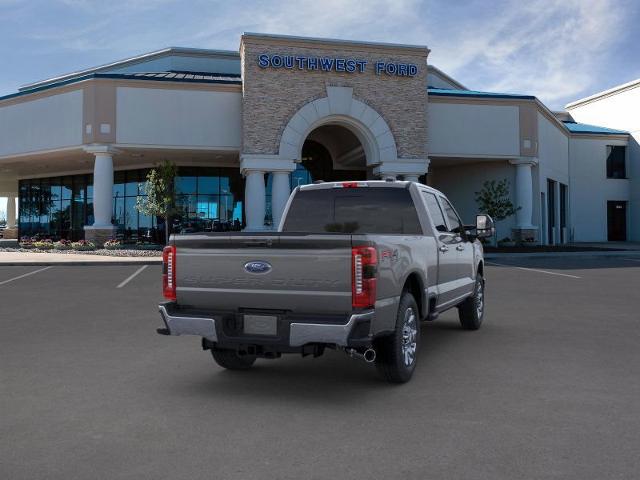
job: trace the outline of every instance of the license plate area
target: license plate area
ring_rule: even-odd
[[[243,333],[246,335],[255,335],[276,336],[278,328],[278,317],[274,315],[243,314]]]

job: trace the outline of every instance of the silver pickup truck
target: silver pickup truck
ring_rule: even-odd
[[[474,330],[480,328],[484,313],[484,270],[483,249],[477,238],[492,235],[493,223],[489,216],[479,215],[474,226],[465,226],[448,200],[438,191],[418,183],[399,181],[361,181],[322,183],[297,187],[290,196],[278,232],[203,233],[175,235],[163,253],[163,295],[169,300],[158,307],[166,327],[157,330],[162,335],[195,335],[201,337],[203,349],[210,350],[216,362],[223,367],[236,370],[249,368],[258,358],[279,358],[283,352],[319,356],[328,348],[344,350],[347,354],[375,364],[382,377],[392,382],[407,382],[413,374],[420,345],[420,325],[422,320],[433,320],[443,311],[457,306],[462,328]]]

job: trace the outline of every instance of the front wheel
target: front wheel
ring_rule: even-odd
[[[255,355],[245,355],[241,356],[234,350],[214,348],[211,349],[211,354],[218,365],[226,369],[233,370],[247,370],[253,365],[256,359]]]
[[[484,315],[485,300],[484,295],[484,279],[479,273],[476,278],[473,295],[467,298],[458,308],[460,322],[463,328],[469,330],[475,330],[479,329],[482,323]]]
[[[393,334],[378,339],[375,343],[377,352],[376,365],[378,372],[382,378],[393,383],[404,383],[409,381],[415,369],[420,341],[420,322],[417,304],[412,294],[408,292],[404,292],[400,300],[396,321],[396,326]]]

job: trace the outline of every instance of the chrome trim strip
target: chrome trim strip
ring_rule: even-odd
[[[335,344],[339,346],[347,346],[347,341],[350,333],[355,324],[361,320],[373,320],[374,316],[374,311],[361,314],[353,314],[345,325],[325,324],[303,323],[290,323],[290,340],[289,342],[291,347],[296,347],[304,345],[308,343],[320,343]]]
[[[215,319],[211,318],[197,317],[189,317],[171,316],[163,305],[159,305],[159,310],[164,321],[171,335],[194,335],[204,337],[214,342],[218,341],[215,326]]]

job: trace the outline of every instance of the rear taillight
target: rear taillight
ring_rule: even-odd
[[[377,257],[377,253],[374,247],[354,247],[352,250],[352,304],[353,308],[373,308],[376,298],[376,291]]]
[[[163,268],[162,273],[163,295],[166,299],[176,301],[176,246],[166,246],[163,250]]]

